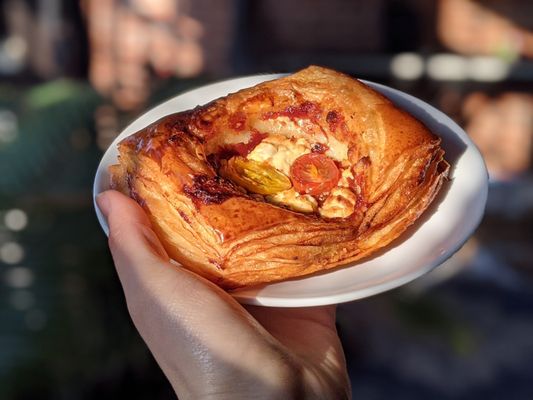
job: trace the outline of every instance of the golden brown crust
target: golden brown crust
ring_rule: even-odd
[[[419,217],[436,195],[448,170],[438,138],[416,119],[393,105],[388,99],[357,80],[328,69],[312,66],[293,75],[245,89],[190,111],[167,116],[119,143],[119,164],[111,167],[112,186],[132,197],[144,207],[170,256],[186,267],[228,289],[272,282],[303,276],[347,264],[370,254],[394,240]],[[357,211],[348,218],[330,220],[291,211],[257,199],[230,182],[218,176],[210,155],[223,151],[227,143],[247,142],[251,132],[306,136],[318,141],[338,141],[355,173],[361,191]]]

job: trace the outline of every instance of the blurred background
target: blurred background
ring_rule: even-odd
[[[91,185],[100,156],[120,130],[145,109],[188,89],[228,77],[265,72],[290,72],[314,63],[389,85],[421,98],[449,114],[469,133],[483,153],[492,178],[485,219],[472,239],[453,258],[427,276],[397,290],[340,306],[337,325],[345,347],[355,399],[533,399],[533,184],[531,163],[533,126],[533,2],[526,0],[370,0],[217,0],[1,0],[0,5],[0,399],[168,399],[173,392],[131,324],[106,245],[92,208]]]

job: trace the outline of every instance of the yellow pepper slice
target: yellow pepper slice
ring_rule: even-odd
[[[231,158],[221,166],[220,173],[222,176],[236,183],[250,192],[265,195],[275,194],[290,189],[292,186],[290,179],[282,173],[267,163],[251,160],[238,156]]]

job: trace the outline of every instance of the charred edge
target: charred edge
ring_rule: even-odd
[[[217,153],[212,153],[207,156],[208,163],[214,167],[218,171],[221,165],[221,160],[228,160],[233,157],[241,155],[236,147],[232,146],[225,145],[219,149]]]
[[[186,223],[190,225],[191,223],[190,219],[183,211],[179,210],[178,212],[179,214]]]
[[[207,159],[208,163],[216,170],[220,169],[221,160],[227,160],[235,156],[241,156],[246,157],[268,134],[260,132],[256,130],[252,130],[251,139],[246,143],[236,143],[229,145],[225,145],[218,149],[217,153],[208,154]]]
[[[354,173],[354,177],[351,181],[352,190],[357,193],[357,188],[359,189],[358,196],[358,203],[360,199],[361,201],[360,207],[367,207],[367,203],[365,199],[367,198],[367,192],[366,177],[365,170],[370,166],[371,162],[370,158],[367,156],[363,156],[358,162],[353,173]]]
[[[356,201],[354,208],[355,212],[351,215],[355,216],[358,213],[362,214],[362,213],[366,212],[367,208],[367,203],[364,198],[363,195],[363,191],[361,187],[361,193],[357,194]]]
[[[217,153],[208,154],[206,159],[208,164],[216,171],[218,171],[220,169],[221,165],[221,160],[224,158],[219,154]]]
[[[144,145],[144,152],[146,156],[155,161],[156,161],[160,168],[162,167],[162,161],[165,153],[164,148],[161,144],[156,141],[150,140],[142,145]]]
[[[130,196],[133,200],[135,200],[144,210],[146,207],[146,202],[139,194],[136,190],[133,184],[133,178],[131,174],[127,174],[127,176],[126,180]]]
[[[314,143],[311,147],[311,151],[314,153],[324,154],[329,148],[328,146],[322,143]]]
[[[251,97],[249,97],[246,101],[247,104],[260,103],[268,102],[268,104],[272,109],[275,105],[275,95],[269,91],[267,90],[268,91],[261,92],[256,94]]]
[[[308,101],[304,101],[304,102],[296,106],[288,106],[285,110],[281,111],[273,112],[275,111],[264,113],[262,117],[264,120],[276,118],[283,116],[287,117],[292,120],[301,119],[309,119],[314,122],[318,122],[322,112],[320,106],[316,103]]]
[[[438,153],[439,163],[437,169],[438,173],[444,175],[444,178],[448,180],[449,179],[451,179],[449,175],[450,170],[451,166],[450,165],[444,158],[444,152],[441,148]]]
[[[326,122],[328,123],[329,127],[332,132],[335,132],[338,127],[344,120],[343,115],[338,112],[334,110],[333,110],[329,112],[328,113],[326,117]]]
[[[240,111],[230,115],[228,122],[229,126],[233,129],[237,131],[241,131],[245,128],[247,119],[245,112]]]
[[[219,270],[223,270],[223,267],[217,260],[210,258],[209,257],[208,262],[214,266]]]
[[[431,164],[431,160],[429,160],[426,163],[421,169],[419,173],[417,181],[417,185],[420,185],[424,183],[426,176],[426,174]]]
[[[167,138],[166,142],[169,146],[174,147],[181,147],[195,145],[203,145],[205,141],[204,139],[199,137],[194,134],[187,128],[174,132]]]
[[[202,144],[204,139],[195,135],[180,119],[176,120],[175,118],[168,121],[161,122],[160,125],[153,125],[138,133],[128,138],[124,141],[125,144],[135,149],[135,153],[145,155],[158,163],[161,168],[162,162],[168,147],[178,147],[187,142],[192,142],[196,144]],[[169,135],[162,132],[171,132]]]
[[[196,122],[198,128],[203,130],[207,130],[211,128],[213,124],[213,121],[208,119],[200,118],[198,118]]]
[[[183,188],[184,192],[190,197],[197,202],[205,205],[212,204],[220,204],[232,197],[238,196],[242,197],[244,195],[237,191],[233,185],[228,181],[218,176],[210,177],[206,175],[199,175],[194,176],[192,185],[185,185]]]
[[[180,137],[186,137],[191,139],[201,144],[205,144],[205,137],[199,134],[195,128],[194,124],[191,124],[191,120],[192,118],[191,113],[187,113],[186,117],[182,118],[175,122],[172,126],[172,131],[175,133],[171,136],[177,135]]]
[[[154,123],[146,128],[124,139],[121,143],[133,149],[136,154],[145,154],[160,164],[164,153],[161,147],[158,135],[158,123]]]
[[[201,130],[210,132],[213,128],[214,122],[218,118],[220,117],[221,111],[218,109],[217,104],[218,100],[214,100],[207,104],[202,106],[198,106],[191,111],[190,112],[190,117],[191,125]]]
[[[442,159],[443,151],[442,150],[434,152],[431,158],[426,163],[421,169],[417,181],[417,185],[421,185],[425,181],[427,173],[431,167],[433,163],[438,162],[437,169],[437,173],[441,174],[446,171],[446,165],[441,165],[443,161],[447,164],[447,162]],[[440,168],[444,168],[445,170],[439,171]]]

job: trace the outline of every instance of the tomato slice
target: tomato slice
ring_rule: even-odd
[[[341,173],[333,160],[323,154],[317,153],[310,153],[301,156],[296,159],[292,165],[290,171],[290,176],[295,190],[301,194],[319,195],[332,189],[336,186],[341,176]]]

